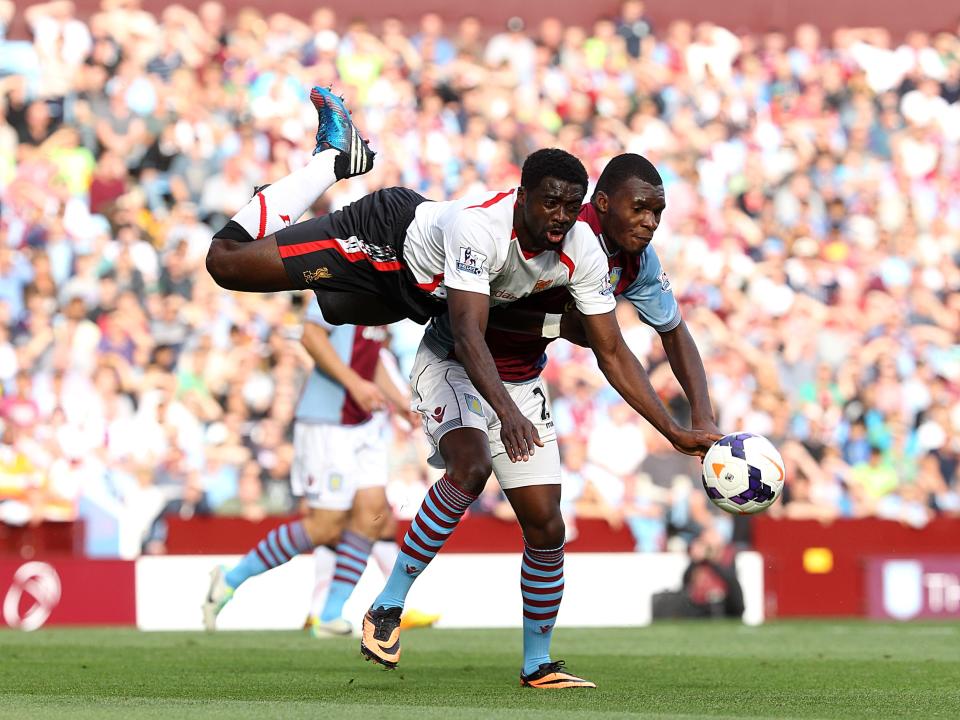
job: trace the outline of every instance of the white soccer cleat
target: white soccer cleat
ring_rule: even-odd
[[[216,630],[216,619],[223,608],[233,596],[235,590],[226,583],[226,568],[221,565],[212,569],[210,584],[206,599],[202,606],[203,614],[203,623],[206,630],[211,632]]]
[[[353,635],[353,627],[350,622],[341,617],[333,620],[324,622],[317,619],[312,622],[310,630],[312,637],[319,639],[331,637],[343,637]]]

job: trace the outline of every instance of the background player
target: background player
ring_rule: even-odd
[[[204,626],[214,630],[216,617],[244,580],[284,563],[297,554],[316,548],[317,559],[316,598],[329,583],[325,603],[311,620],[314,636],[351,634],[351,625],[340,615],[372,552],[386,573],[395,560],[398,549],[392,535],[395,530],[385,492],[388,470],[383,408],[390,407],[406,414],[410,398],[393,380],[382,355],[387,333],[384,327],[332,326],[325,321],[317,304],[311,303],[306,315],[301,343],[316,364],[308,377],[296,410],[294,430],[294,463],[291,475],[292,494],[303,497],[307,509],[302,519],[273,530],[232,569],[214,568],[204,611]],[[335,565],[330,579],[329,549],[335,547]]]
[[[548,336],[556,338],[568,294],[563,289],[535,294],[496,312],[502,322],[510,322],[516,308],[520,329],[533,324],[536,336],[488,329],[487,339],[508,393],[536,427],[546,446],[526,463],[510,464],[497,435],[499,421],[496,412],[480,399],[458,360],[461,356],[447,315],[429,324],[412,372],[413,392],[427,432],[437,450],[431,461],[448,472],[431,490],[403,542],[401,554],[385,588],[365,618],[362,649],[367,656],[390,667],[399,660],[399,634],[395,631],[407,591],[442,545],[489,476],[492,467],[516,512],[524,532],[525,548],[520,584],[524,600],[524,665],[520,682],[537,687],[574,687],[593,686],[549,660],[550,637],[562,594],[564,522],[560,513],[560,463],[545,385],[540,379],[548,339],[541,338],[547,310],[557,311],[546,323]],[[649,162],[637,155],[623,155],[612,161],[601,177],[592,201],[581,209],[582,226],[591,228],[591,241],[602,247],[608,259],[611,292],[626,293],[646,321],[665,334],[677,330],[683,321],[654,251],[649,246],[665,204],[660,176]],[[668,342],[671,363],[696,411],[694,426],[705,444],[695,454],[701,454],[720,436],[715,425],[700,355],[686,332],[687,341]],[[677,427],[655,395],[640,365],[630,354],[631,363],[618,360],[630,375],[625,391],[611,378],[621,395],[666,435]],[[607,372],[603,346],[594,345],[601,368]],[[489,448],[485,465],[480,443]],[[541,310],[523,310],[530,305]]]

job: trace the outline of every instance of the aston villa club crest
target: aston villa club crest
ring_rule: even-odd
[[[611,287],[615,290],[619,283],[620,279],[622,275],[622,267],[615,267],[610,269],[609,276],[609,283]]]
[[[464,394],[464,398],[467,409],[471,412],[482,417],[484,414],[480,399],[470,394]]]

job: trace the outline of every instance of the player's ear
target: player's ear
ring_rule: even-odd
[[[599,213],[606,213],[609,208],[609,199],[606,193],[599,190],[594,192],[591,201]]]
[[[526,201],[526,188],[523,186],[519,186],[517,192],[516,203],[520,206],[524,206]]]

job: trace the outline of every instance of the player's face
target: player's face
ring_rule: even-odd
[[[651,241],[660,221],[665,205],[663,186],[654,186],[636,177],[632,177],[615,189],[609,196],[603,193],[598,193],[595,202],[596,208],[599,212],[604,236],[609,243],[632,255],[642,253]]]
[[[576,221],[585,193],[585,187],[553,178],[546,177],[534,188],[521,188],[518,194],[518,203],[522,208],[522,215],[528,242],[532,249],[556,249],[560,247],[565,237]]]

